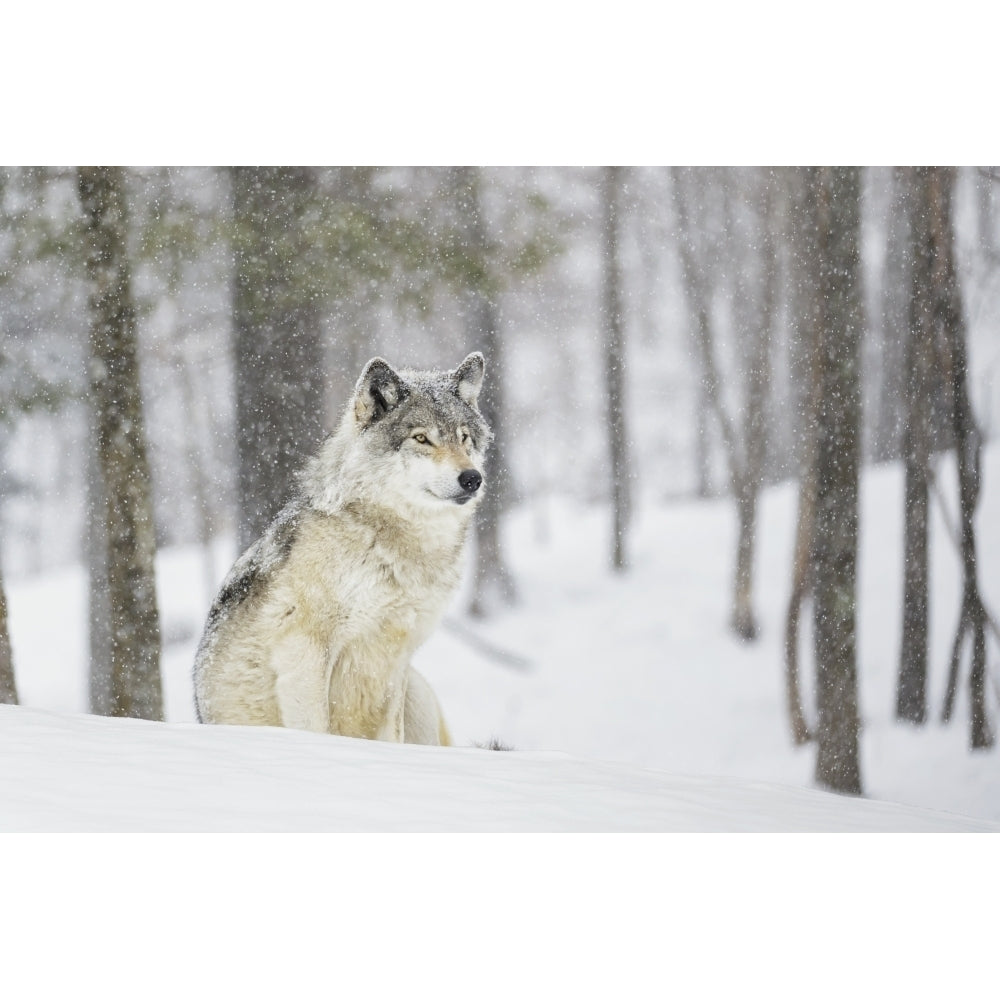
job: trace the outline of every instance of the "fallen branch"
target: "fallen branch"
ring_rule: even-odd
[[[451,618],[446,618],[443,623],[444,627],[484,656],[504,666],[520,672],[531,672],[534,668],[534,664],[527,658],[502,648],[479,634],[457,619]]]

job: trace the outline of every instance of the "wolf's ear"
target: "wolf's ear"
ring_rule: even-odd
[[[483,382],[485,370],[485,360],[482,352],[475,352],[469,354],[455,371],[451,373],[454,385],[454,390],[460,398],[470,406],[476,407],[479,394]]]
[[[358,421],[363,427],[374,422],[392,410],[404,400],[408,394],[406,386],[400,377],[387,362],[377,357],[370,360],[365,367],[358,381],[355,392],[355,414]]]

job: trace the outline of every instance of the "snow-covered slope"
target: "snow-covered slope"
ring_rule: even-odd
[[[1000,830],[1000,824],[880,802],[844,798],[822,792],[730,778],[682,777],[629,765],[585,760],[554,752],[491,752],[483,750],[400,746],[290,731],[156,723],[0,707],[0,825],[1,830],[148,831],[617,831],[929,831]]]
[[[998,828],[1000,821],[1000,751],[969,753],[964,685],[952,726],[901,727],[892,718],[900,617],[902,477],[893,468],[867,471],[863,491],[859,640],[864,800],[827,795],[811,788],[815,749],[792,747],[784,714],[780,637],[790,566],[796,495],[789,485],[768,491],[762,506],[757,581],[762,638],[748,647],[726,633],[734,526],[732,505],[724,501],[640,505],[630,543],[632,569],[617,577],[606,569],[609,523],[604,510],[550,497],[527,505],[509,519],[505,536],[521,599],[516,607],[482,623],[462,618],[459,599],[447,622],[418,653],[416,663],[435,686],[459,747],[446,749],[385,746],[283,731],[215,729],[194,725],[190,673],[193,651],[208,603],[199,552],[162,552],[159,564],[160,608],[169,645],[163,662],[167,725],[86,717],[85,577],[77,568],[33,580],[9,581],[11,627],[22,708],[0,709],[0,829],[141,830],[905,830]],[[960,596],[958,560],[934,510],[930,704],[936,719]],[[1000,451],[989,453],[979,525],[982,583],[990,606],[1000,608]],[[495,735],[516,748],[514,753],[485,752],[471,746]],[[808,635],[803,635],[804,682],[810,696]],[[215,576],[225,573],[233,552],[218,552]],[[996,684],[997,646],[990,640],[992,684]],[[994,686],[989,709],[998,717]]]

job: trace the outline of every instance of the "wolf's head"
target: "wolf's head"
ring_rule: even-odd
[[[438,509],[473,508],[484,492],[483,463],[492,434],[477,406],[485,370],[483,354],[472,353],[453,371],[394,370],[383,358],[372,358],[363,370],[338,432],[339,475],[345,478],[352,494],[387,506]]]

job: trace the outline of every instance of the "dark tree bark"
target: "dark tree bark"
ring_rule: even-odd
[[[856,168],[820,168],[816,173],[816,216],[820,266],[819,307],[819,351],[821,392],[817,426],[816,519],[813,552],[814,588],[814,636],[818,709],[816,782],[838,792],[861,794],[856,653],[856,577],[861,430],[860,351],[863,320],[860,290],[860,170]]]
[[[160,633],[154,570],[155,542],[150,483],[136,353],[136,324],[127,247],[127,218],[123,170],[110,167],[82,167],[77,170],[77,186],[84,212],[91,313],[91,389],[96,409],[96,447],[104,488],[103,516],[106,527],[107,555],[107,590],[110,608],[111,654],[111,714],[158,720],[163,717],[160,669]]]
[[[929,598],[928,526],[935,321],[934,260],[939,251],[931,222],[933,178],[929,167],[908,168],[900,179],[908,189],[910,248],[910,308],[905,351],[903,405],[905,416],[903,448],[904,464],[904,586],[902,636],[896,694],[896,717],[920,725],[926,720],[926,700]]]
[[[992,747],[995,741],[986,710],[986,633],[988,618],[978,586],[976,540],[974,519],[981,486],[981,434],[976,423],[968,392],[967,334],[960,286],[955,261],[955,243],[952,212],[955,172],[953,168],[934,168],[929,177],[930,224],[935,244],[933,283],[937,293],[936,307],[944,342],[943,355],[947,381],[951,388],[952,421],[957,455],[963,575],[963,600],[951,657],[943,720],[947,722],[952,714],[957,687],[961,650],[966,634],[972,639],[972,658],[969,682],[970,708],[970,745],[974,750]]]
[[[625,416],[626,368],[622,281],[621,244],[622,193],[624,181],[624,167],[609,166],[603,168],[601,185],[603,274],[602,322],[605,345],[605,378],[608,408],[608,424],[613,530],[611,564],[618,572],[628,568],[627,535],[630,520],[631,494],[629,472],[629,446]]]
[[[504,395],[505,363],[500,315],[495,284],[491,277],[490,257],[491,247],[482,203],[480,170],[475,167],[457,167],[452,174],[452,187],[460,217],[459,227],[462,250],[469,264],[466,294],[466,318],[469,350],[481,350],[486,359],[488,384],[479,405],[495,436],[487,459],[486,479],[487,489],[475,517],[476,559],[469,613],[482,618],[498,606],[512,603],[516,595],[513,579],[503,557],[500,532],[501,517],[508,500],[508,475],[505,463],[506,437]]]
[[[235,230],[235,276],[233,297],[238,481],[239,543],[243,550],[263,533],[294,487],[294,475],[323,437],[323,358],[319,308],[321,289],[313,260],[307,223],[316,198],[316,174],[308,167],[237,167],[231,171]]]
[[[18,704],[18,699],[15,682],[12,653],[9,635],[7,604],[2,574],[2,568],[0,568],[0,704]]]
[[[86,470],[87,507],[88,513],[85,535],[85,553],[88,575],[88,648],[89,655],[88,692],[90,713],[100,715],[113,715],[112,633],[110,600],[108,586],[108,528],[103,514],[106,502],[99,456],[95,447],[88,459]],[[98,434],[98,417],[95,406],[90,406],[89,414],[91,438],[96,442]]]

